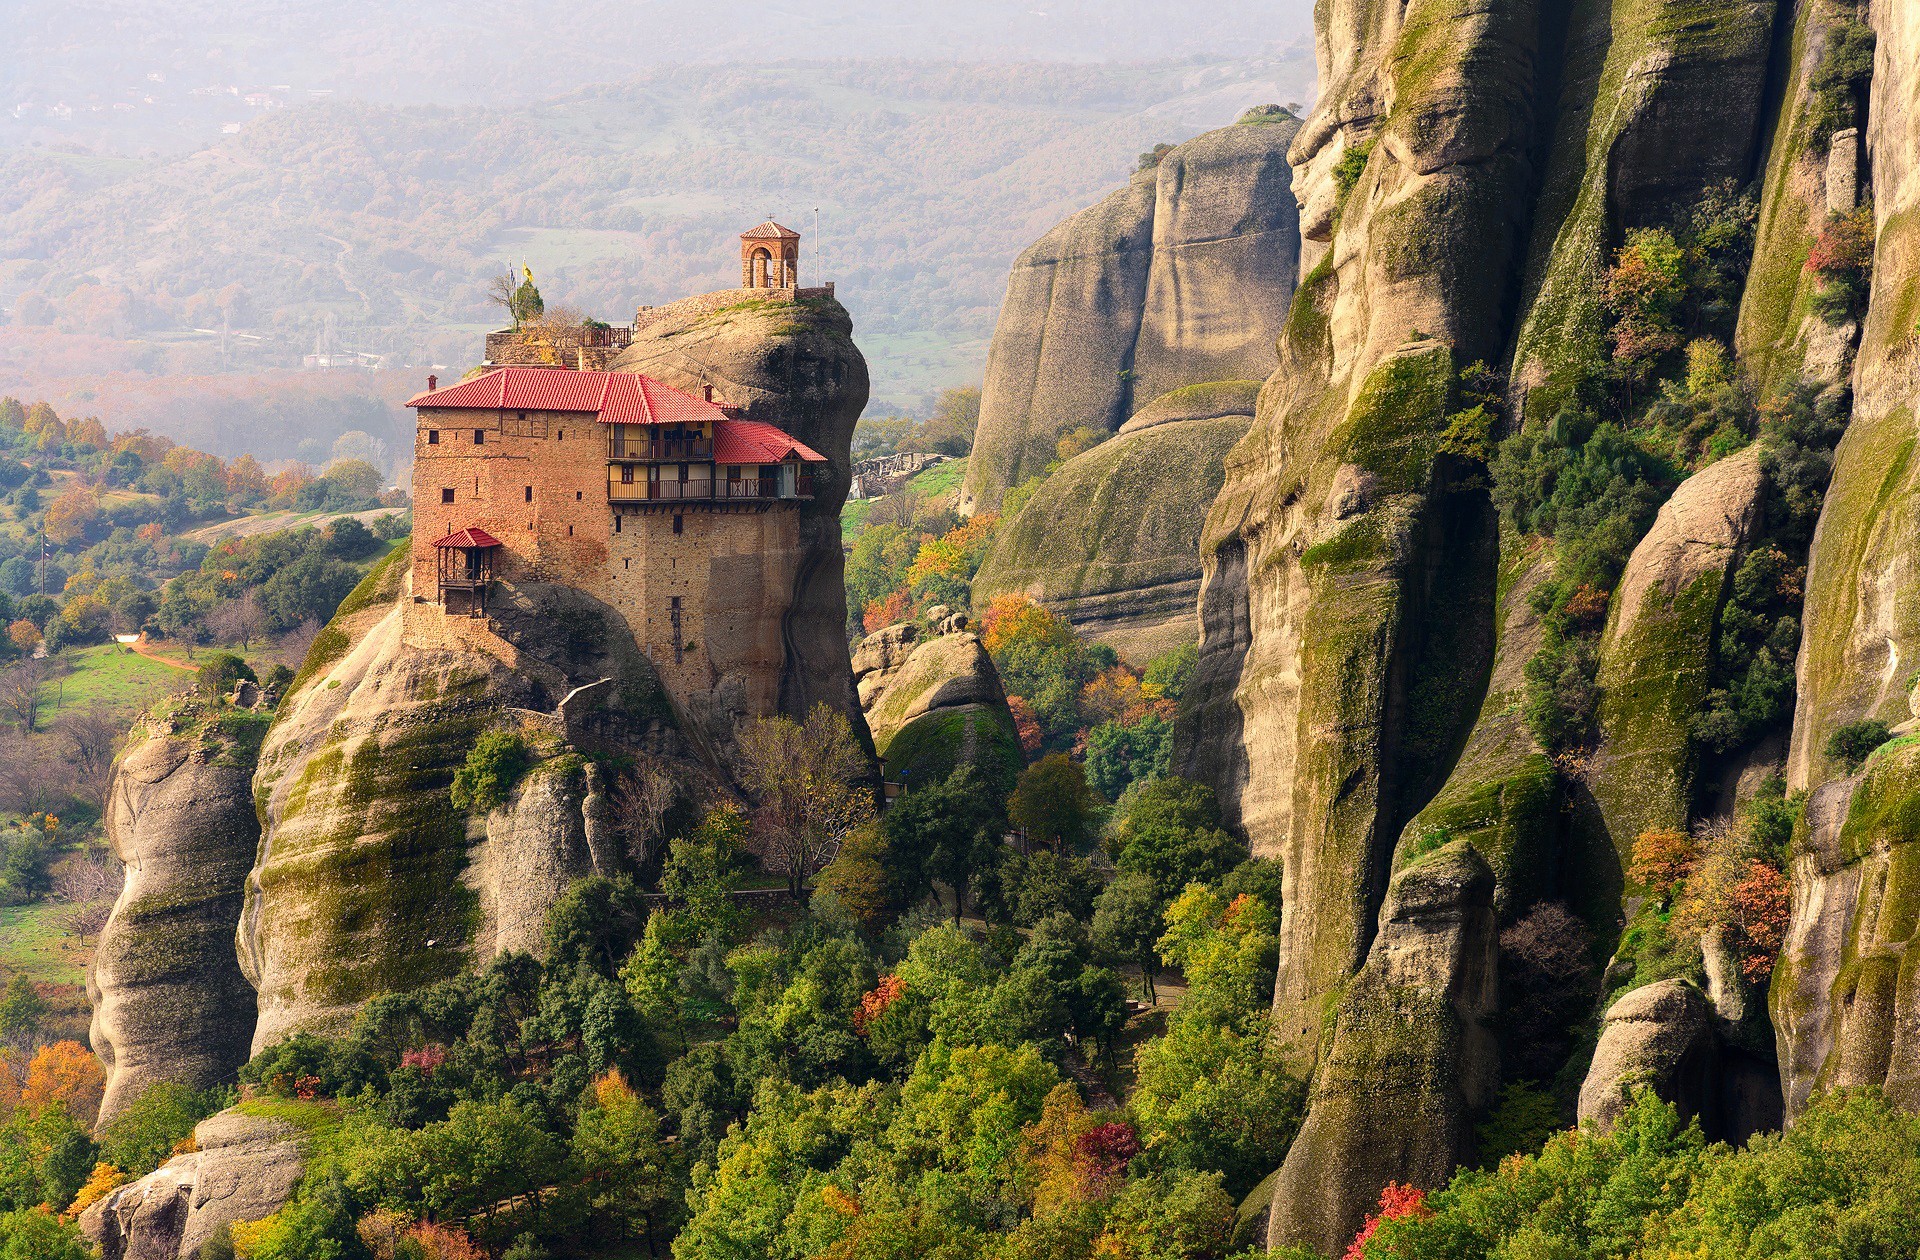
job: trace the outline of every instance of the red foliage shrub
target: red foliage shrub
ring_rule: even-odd
[[[1662,829],[1643,832],[1634,842],[1629,873],[1631,879],[1659,897],[1665,897],[1693,872],[1698,856],[1693,839],[1683,831]]]
[[[404,1052],[401,1059],[401,1067],[417,1067],[423,1075],[430,1077],[447,1060],[447,1052],[444,1046],[430,1045],[423,1048]]]
[[[1142,1152],[1143,1148],[1132,1126],[1124,1121],[1109,1121],[1078,1135],[1074,1144],[1074,1161],[1086,1182],[1089,1197],[1101,1197],[1123,1178],[1131,1161]]]
[[[1044,736],[1034,711],[1024,698],[1016,695],[1008,697],[1009,710],[1014,720],[1017,735],[1023,752],[1030,758],[1037,756],[1044,744]]]
[[[869,601],[863,610],[862,619],[863,629],[870,634],[905,619],[911,607],[911,599],[907,589],[901,588],[884,597]]]
[[[1365,1260],[1365,1248],[1383,1222],[1408,1217],[1425,1217],[1433,1214],[1426,1203],[1426,1191],[1391,1181],[1381,1192],[1378,1211],[1368,1217],[1344,1253],[1343,1260]]]
[[[854,1012],[852,1022],[856,1035],[864,1036],[874,1020],[878,1019],[906,991],[904,982],[898,975],[888,975],[879,981],[876,988],[863,996],[859,1008]]]
[[[1791,891],[1787,879],[1775,868],[1756,859],[1749,863],[1746,875],[1734,889],[1732,896],[1736,915],[1743,976],[1751,983],[1762,983],[1769,977],[1785,937],[1791,910]]]
[[[1580,629],[1589,630],[1598,629],[1606,618],[1610,597],[1608,591],[1589,583],[1582,583],[1567,600],[1563,610],[1567,619]]]

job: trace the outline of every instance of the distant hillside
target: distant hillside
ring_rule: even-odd
[[[268,106],[320,97],[397,104],[523,104],[666,64],[763,63],[772,58],[1130,61],[1221,53],[1246,56],[1310,37],[1311,0],[1215,0],[1198,7],[1171,0],[979,0],[963,6],[901,5],[885,0],[822,0],[802,6],[771,0],[706,5],[570,0],[564,5],[487,0],[252,0],[244,6],[208,0],[14,0],[6,6],[9,53],[0,71],[0,146],[71,142],[122,153],[177,152]]]
[[[180,157],[128,160],[24,148],[0,153],[0,287],[14,325],[0,345],[0,391],[70,400],[78,387],[62,365],[111,363],[145,376],[291,367],[318,343],[391,355],[395,364],[469,364],[496,311],[485,302],[486,279],[504,264],[531,264],[548,299],[621,321],[634,307],[725,284],[734,275],[733,234],[771,212],[813,236],[813,207],[821,209],[827,277],[837,281],[876,371],[876,408],[914,404],[928,389],[977,376],[1011,259],[1026,242],[1130,170],[1139,151],[1229,121],[1250,104],[1310,96],[1313,66],[1307,52],[1250,60],[1093,66],[876,62],[661,68],[618,86],[593,87],[515,109],[322,103],[270,113],[221,142]],[[820,241],[808,240],[805,274],[820,277]],[[67,338],[105,339],[75,356]]]

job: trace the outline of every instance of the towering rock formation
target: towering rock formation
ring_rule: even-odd
[[[167,1081],[201,1089],[228,1083],[248,1057],[255,1016],[254,994],[237,967],[232,937],[259,834],[251,788],[256,753],[271,716],[188,695],[164,702],[135,727],[115,769],[104,824],[125,870],[125,884],[100,939],[87,979],[93,1018],[90,1040],[108,1072],[99,1120],[107,1124],[150,1085]]]
[[[1200,578],[1199,542],[1206,515],[1224,480],[1224,457],[1250,426],[1259,388],[1254,382],[1214,382],[1171,391],[1134,415],[1112,439],[1071,458],[1043,482],[1016,517],[1003,523],[972,585],[975,604],[982,606],[998,594],[1019,591],[1042,603],[1138,664],[1196,637],[1195,610]]]
[[[1920,1108],[1920,994],[1913,975],[1919,957],[1913,891],[1920,844],[1913,820],[1920,805],[1920,758],[1912,745],[1884,748],[1854,777],[1824,752],[1833,731],[1868,717],[1911,732],[1920,709],[1914,665],[1920,658],[1920,461],[1916,461],[1916,415],[1920,410],[1920,346],[1914,315],[1920,296],[1920,122],[1912,105],[1920,93],[1920,12],[1895,0],[1875,0],[1867,14],[1879,38],[1866,133],[1877,235],[1872,296],[1852,372],[1853,420],[1839,446],[1810,561],[1804,632],[1797,668],[1799,696],[1788,763],[1789,784],[1812,792],[1794,847],[1792,927],[1771,995],[1789,1115],[1798,1112],[1815,1090],[1848,1085],[1879,1085],[1904,1105]]]
[[[914,622],[888,626],[862,640],[853,654],[853,671],[859,698],[888,780],[909,785],[941,782],[960,764],[975,765],[985,782],[1010,792],[1024,763],[1015,727],[996,668],[976,635],[966,628],[964,616],[932,637],[923,636]]]
[[[787,611],[781,620],[778,701],[783,711],[800,716],[824,702],[858,722],[859,709],[849,681],[843,558],[838,517],[851,483],[851,433],[867,402],[870,381],[865,361],[852,338],[852,319],[836,300],[802,291],[790,302],[772,296],[716,309],[696,298],[654,311],[626,350],[609,367],[614,372],[639,372],[696,395],[707,385],[748,419],[776,425],[829,458],[827,470],[814,474],[814,496],[800,508],[800,554]]]
[[[989,356],[978,433],[961,500],[962,512],[995,508],[1006,489],[1040,473],[1053,458],[1059,436],[1083,426],[1109,434],[1146,403],[1174,389],[1203,382],[1262,378],[1274,367],[1274,346],[1299,269],[1297,218],[1286,155],[1298,123],[1254,114],[1255,119],[1199,137],[1170,151],[1155,168],[1135,174],[1125,188],[1061,224],[1022,254],[1014,267]]]
[[[1715,673],[1732,574],[1779,518],[1780,476],[1761,449],[1698,464],[1631,555],[1596,641],[1598,717],[1591,756],[1554,760],[1521,718],[1560,557],[1553,542],[1496,529],[1462,370],[1481,359],[1508,378],[1507,429],[1545,430],[1568,405],[1589,408],[1613,361],[1607,271],[1631,231],[1685,224],[1714,188],[1758,178],[1759,236],[1731,344],[1756,389],[1840,379],[1851,360],[1852,329],[1812,315],[1811,237],[1861,193],[1845,135],[1814,134],[1809,81],[1840,6],[1748,0],[1612,0],[1585,7],[1336,0],[1318,11],[1323,97],[1291,149],[1309,272],[1296,295],[1249,434],[1233,451],[1202,539],[1201,660],[1176,743],[1177,770],[1215,785],[1226,816],[1287,872],[1272,1031],[1282,1059],[1313,1080],[1307,1125],[1275,1182],[1269,1241],[1337,1252],[1387,1179],[1433,1183],[1471,1154],[1471,1121],[1504,1068],[1481,1037],[1498,1002],[1479,976],[1499,932],[1544,900],[1566,901],[1610,944],[1640,897],[1624,869],[1639,833],[1691,826],[1767,768],[1764,747],[1735,764],[1705,763],[1692,725]],[[1883,2],[1870,13],[1882,36],[1868,139],[1881,268],[1854,379],[1860,399],[1815,544],[1792,761],[1796,782],[1817,783],[1826,734],[1857,716],[1908,719],[1911,650],[1911,384],[1898,349],[1913,324],[1907,184],[1919,185],[1910,110],[1878,103],[1913,89],[1920,19]],[[1789,1073],[1905,1086],[1901,1047],[1834,1069],[1849,1027],[1895,1028],[1912,1008],[1896,967],[1910,924],[1877,949],[1860,925],[1910,923],[1885,911],[1906,836],[1895,834],[1906,752],[1880,755],[1859,785],[1821,790],[1795,868],[1796,932],[1773,993]],[[1694,981],[1638,994],[1631,956],[1607,972],[1608,1032],[1582,1107],[1604,1121],[1628,1078],[1642,1072],[1718,1131],[1737,1137],[1779,1112],[1764,1022],[1719,937],[1708,934]],[[1710,318],[1732,332],[1733,307]]]

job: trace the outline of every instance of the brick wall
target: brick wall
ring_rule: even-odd
[[[507,580],[536,580],[571,584],[617,609],[675,697],[696,714],[773,712],[784,658],[782,631],[801,555],[798,505],[774,503],[611,506],[607,494],[607,430],[593,418],[534,413],[524,422],[499,412],[442,410],[420,412],[414,455],[415,525],[410,553],[413,589],[432,616],[438,616],[436,539],[470,526],[485,529],[502,543],[495,574]],[[674,653],[673,599],[680,600],[679,653]]]

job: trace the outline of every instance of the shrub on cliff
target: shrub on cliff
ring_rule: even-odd
[[[1809,108],[1809,135],[1816,152],[1827,152],[1833,132],[1857,125],[1861,95],[1872,78],[1877,41],[1876,31],[1862,22],[1849,19],[1837,22],[1826,31],[1826,45],[1810,81],[1812,96]]]
[[[226,698],[239,681],[257,682],[257,676],[241,657],[227,652],[216,652],[208,656],[198,671],[197,684],[199,691],[207,697],[217,700]]]
[[[1842,763],[1850,774],[1857,771],[1873,751],[1892,737],[1892,732],[1886,722],[1876,719],[1861,719],[1841,726],[1832,732],[1824,747],[1825,755]]]
[[[230,1091],[215,1089],[196,1091],[176,1082],[160,1082],[147,1087],[101,1131],[98,1138],[101,1156],[130,1177],[141,1177],[166,1161],[182,1141],[191,1137],[197,1123],[230,1103]]]
[[[1876,233],[1872,206],[1865,206],[1849,214],[1831,217],[1819,235],[1806,263],[1806,270],[1820,281],[1813,307],[1829,324],[1838,325],[1863,316],[1869,292],[1876,242]]]
[[[463,766],[456,772],[450,788],[451,802],[456,809],[484,814],[502,805],[527,769],[530,761],[528,749],[523,739],[515,733],[491,730],[482,733],[469,753]]]

